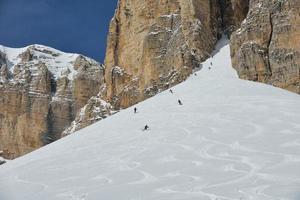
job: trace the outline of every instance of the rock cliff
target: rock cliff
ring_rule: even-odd
[[[2,156],[9,158],[14,158],[24,154],[60,138],[63,131],[70,126],[71,123],[84,106],[89,102],[91,97],[97,95],[104,84],[104,67],[93,60],[77,54],[69,54],[47,47],[39,45],[32,45],[28,47],[19,49],[8,48],[0,46],[0,150],[2,150]]]
[[[300,38],[300,1],[290,0],[250,0],[250,10],[246,19],[242,24],[240,29],[233,33],[231,40],[231,53],[234,68],[238,71],[239,76],[244,79],[262,82],[286,89],[298,93],[300,93]]]
[[[119,0],[118,7],[110,25],[106,56],[105,63],[106,67],[107,97],[117,107],[127,107],[153,95],[160,91],[185,80],[191,73],[193,69],[201,67],[200,63],[203,59],[207,58],[212,51],[220,33],[220,11],[217,0],[175,0],[171,1],[165,0]]]
[[[249,0],[139,0],[119,0],[117,9],[110,25],[105,63],[106,67],[107,99],[118,108],[127,107],[154,95],[160,91],[168,88],[183,81],[191,74],[193,69],[201,67],[200,63],[211,54],[216,42],[223,32],[230,34],[239,27],[241,22],[247,16]]]

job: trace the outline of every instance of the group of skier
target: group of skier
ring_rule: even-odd
[[[150,129],[151,128],[147,125],[145,125],[143,129],[143,131],[146,131]],[[181,107],[183,105],[182,101],[179,99],[178,98],[178,103]],[[212,61],[211,63],[210,61],[210,66],[208,68],[210,71],[213,65]],[[137,107],[134,107],[134,114],[137,114]],[[171,89],[168,91],[172,94],[174,94],[173,90]],[[194,75],[197,76],[196,72]]]
[[[143,131],[146,131],[150,129],[150,127],[146,124],[143,129]],[[183,105],[182,101],[179,99],[178,98],[178,103],[181,107]],[[137,107],[134,107],[134,114],[137,114],[138,112],[138,111]],[[168,91],[172,94],[174,94],[173,90],[171,89]]]

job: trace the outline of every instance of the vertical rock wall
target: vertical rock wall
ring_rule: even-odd
[[[239,30],[234,33],[231,38],[231,54],[234,68],[236,69],[240,77],[244,79],[266,83],[289,90],[293,92],[300,93],[300,35],[300,1],[292,0],[250,0],[250,10],[246,19]]]
[[[217,0],[120,0],[114,17],[111,22],[109,32],[105,63],[106,67],[107,96],[108,100],[118,107],[127,107],[146,98],[152,96],[161,90],[181,82],[187,78],[195,68],[200,67],[200,62],[209,56],[212,51],[220,33],[220,11]]]
[[[71,125],[71,123],[84,106],[89,102],[90,98],[98,94],[100,90],[104,85],[104,67],[92,60],[80,55],[72,54],[68,54],[43,46],[34,45],[22,49],[0,48],[0,146],[1,156],[11,159],[23,155],[60,138],[63,131]],[[98,113],[102,114],[100,107]]]

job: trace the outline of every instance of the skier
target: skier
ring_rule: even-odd
[[[147,125],[146,124],[143,130],[144,131],[145,131],[149,130],[149,126]]]
[[[194,76],[197,76],[197,73],[194,73]]]
[[[208,67],[209,70],[211,70],[211,67]]]
[[[137,108],[135,107],[134,109],[134,113],[137,113]]]
[[[210,65],[212,66],[213,64],[211,61]]]
[[[182,100],[178,100],[178,104],[181,105],[183,105],[181,101]]]
[[[173,93],[172,89],[169,90],[170,92],[171,93],[173,94]]]

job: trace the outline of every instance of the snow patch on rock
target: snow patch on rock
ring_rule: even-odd
[[[6,56],[7,61],[10,73],[13,73],[14,67],[19,64],[22,64],[22,58],[26,52],[31,57],[27,61],[33,66],[39,63],[43,63],[47,66],[48,70],[52,73],[54,78],[57,79],[67,76],[69,80],[73,80],[73,79],[77,74],[77,70],[74,69],[74,64],[77,58],[82,55],[74,53],[66,53],[53,48],[38,44],[34,44],[23,48],[12,48],[8,47],[0,46],[0,52],[3,52]],[[85,57],[88,62],[95,64],[98,64],[95,60]],[[31,70],[34,71],[34,67],[31,67]]]

